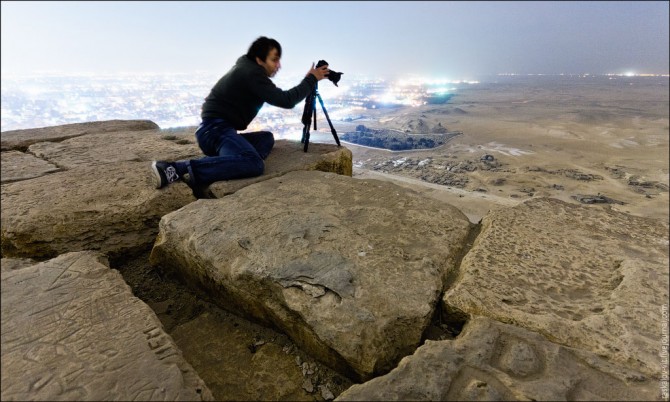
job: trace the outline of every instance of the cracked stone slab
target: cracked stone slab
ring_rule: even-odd
[[[5,257],[49,258],[65,252],[91,249],[117,254],[150,246],[155,238],[160,217],[195,200],[186,183],[180,182],[160,190],[155,189],[151,177],[150,162],[155,159],[171,160],[203,157],[189,128],[177,130],[170,130],[168,135],[159,130],[125,131],[87,134],[59,142],[41,142],[29,146],[30,152],[60,167],[60,171],[42,177],[2,184],[2,252]],[[325,169],[351,175],[351,151],[333,146],[313,146],[308,155],[297,157],[289,151],[288,141],[277,141],[267,172],[258,178],[217,183],[227,193],[295,169]],[[3,179],[5,176],[5,152],[3,152]]]
[[[174,129],[167,132],[160,130],[130,131],[115,132],[112,142],[108,133],[101,133],[84,135],[59,142],[39,142],[28,147],[29,152],[64,169],[70,169],[74,167],[137,161],[197,159],[204,157],[194,137],[195,126],[181,129]],[[277,140],[271,154],[267,157],[264,174],[257,177],[217,182],[211,185],[210,189],[215,196],[222,197],[248,185],[282,175],[289,171],[302,170],[319,170],[352,176],[352,155],[349,149],[330,144],[311,144],[308,153],[303,152],[302,145],[298,141]]]
[[[40,142],[49,141],[56,142],[86,134],[99,132],[109,133],[117,131],[132,130],[140,130],[159,129],[158,125],[148,120],[111,120],[107,121],[101,121],[69,124],[50,127],[5,131],[0,138],[1,151],[14,150],[25,150],[32,144]]]
[[[493,211],[484,217],[480,234],[462,262],[460,278],[443,298],[444,312],[457,314],[484,315],[500,321],[517,325],[542,334],[554,342],[592,352],[616,363],[655,377],[661,376],[661,360],[658,356],[662,333],[662,306],[667,305],[669,281],[668,226],[662,222],[605,209],[569,204],[558,200],[545,198],[532,200],[514,207]]]
[[[467,324],[459,337],[455,340],[427,341],[414,354],[403,359],[396,369],[385,375],[361,384],[354,385],[338,396],[337,401],[446,400],[474,400],[483,401],[518,400],[662,400],[657,381],[633,370],[614,365],[592,353],[559,345],[538,334],[513,325],[505,324],[483,317],[475,317]]]
[[[161,160],[175,160],[193,158],[199,158],[203,156],[194,138],[193,131],[189,127],[178,131],[171,130],[169,135],[157,129],[139,131],[135,130],[118,131],[110,135],[110,133],[93,133],[72,138],[59,142],[42,142],[31,145],[27,150],[31,153],[53,163],[65,169],[70,169],[81,166],[102,165],[116,163]]]
[[[150,247],[158,230],[158,223],[161,217],[195,200],[187,184],[179,183],[157,191],[151,182],[149,162],[126,162],[117,164],[81,166],[33,179],[4,184],[0,187],[2,212],[0,222],[3,257],[50,258],[69,251],[94,250],[109,253],[110,257],[126,252]]]
[[[134,296],[118,271],[110,269],[104,257],[96,252],[78,252],[65,254],[48,261],[2,271],[2,331],[1,396],[5,400],[213,400],[211,392],[193,369],[186,361],[170,336],[163,331],[160,321],[149,307]]]
[[[453,271],[470,229],[470,222],[465,215],[453,207],[391,183],[377,180],[359,180],[337,174],[312,171],[297,171],[245,187],[231,195],[215,200],[199,200],[161,218],[160,231],[151,255],[151,264],[177,271],[193,285],[203,286],[222,307],[278,327],[315,357],[342,373],[365,378],[391,369],[401,357],[411,353],[417,346],[434,313],[446,276]]]
[[[290,171],[304,170],[308,171],[315,170],[335,173],[352,177],[352,152],[346,147],[339,147],[333,144],[311,143],[307,152],[303,152],[303,144],[297,141],[277,140],[271,153],[265,161],[265,170],[262,176],[244,179],[224,181],[214,183],[209,187],[213,194],[219,198],[232,193],[251,184],[260,182],[271,178],[278,177]]]
[[[52,173],[60,170],[58,166],[35,156],[18,151],[1,152],[1,162],[2,167],[0,183],[4,183],[30,179]]]

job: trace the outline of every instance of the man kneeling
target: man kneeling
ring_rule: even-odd
[[[247,54],[239,57],[235,65],[216,83],[203,103],[201,115],[202,121],[195,133],[199,147],[206,156],[199,159],[172,161],[153,161],[151,165],[156,188],[160,189],[181,179],[188,184],[196,198],[210,198],[207,189],[212,182],[258,176],[264,172],[264,161],[270,153],[274,144],[274,138],[271,132],[264,131],[238,134],[238,130],[245,130],[265,103],[288,109],[292,108],[312,93],[317,83],[328,75],[328,65],[317,68],[312,65],[305,78],[296,86],[286,91],[276,87],[270,78],[275,76],[280,68],[281,46],[276,40],[260,36],[249,48]]]

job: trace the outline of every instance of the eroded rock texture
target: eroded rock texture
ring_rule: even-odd
[[[154,245],[152,264],[175,271],[207,292],[211,300],[241,316],[277,327],[312,355],[349,377],[364,380],[383,375],[341,394],[340,399],[446,399],[467,400],[534,399],[547,400],[658,399],[664,318],[661,307],[668,304],[668,224],[589,206],[578,206],[551,199],[538,199],[487,214],[479,231],[473,230],[466,216],[451,206],[387,182],[351,179],[352,153],[344,147],[312,143],[307,154],[298,142],[278,141],[261,177],[212,184],[210,190],[221,199],[196,201],[184,182],[159,190],[154,189],[149,168],[151,160],[200,158],[192,127],[165,132],[149,121],[110,121],[6,132],[2,135],[2,257],[2,265],[2,399],[153,399],[208,399],[212,396],[163,330],[152,311],[132,295],[116,270],[110,270],[104,257],[123,257]],[[311,369],[271,357],[286,352],[268,344],[256,353],[245,374],[265,379],[237,386],[238,395],[291,399],[318,393],[327,400],[331,392],[304,375]],[[445,322],[471,319],[457,340],[419,343],[439,305]],[[181,327],[181,336],[191,336],[204,321],[195,320]],[[204,340],[219,328],[199,328]],[[470,235],[478,236],[471,250],[465,250]]]
[[[172,268],[208,290],[216,302],[231,310],[277,326],[321,360],[340,370],[362,378],[390,370],[401,357],[411,353],[418,345],[422,334],[431,319],[446,276],[453,270],[470,228],[468,218],[456,209],[391,183],[374,180],[361,181],[330,173],[312,172],[292,172],[283,176],[249,186],[229,196],[215,200],[200,200],[164,217],[160,224],[160,232],[151,256],[152,264]]]
[[[456,401],[475,400],[484,401],[507,400],[661,400],[657,381],[651,380],[638,372],[613,365],[592,353],[557,345],[536,333],[511,325],[505,324],[482,317],[475,317],[467,324],[462,334],[455,340],[427,341],[411,356],[404,358],[396,368],[386,375],[362,384],[353,386],[338,396],[337,400],[385,401],[392,400],[452,400]]]
[[[49,141],[56,142],[75,137],[91,133],[106,132],[108,133],[120,131],[153,130],[160,128],[157,124],[148,120],[110,120],[105,121],[78,123],[56,126],[31,129],[15,130],[3,132],[0,141],[2,151],[15,150],[24,150],[30,145],[38,142]]]
[[[66,253],[54,259],[32,265],[20,260],[9,261],[10,269],[2,260],[2,349],[1,392],[2,400],[211,400],[212,396],[208,388],[185,360],[171,338],[163,331],[160,321],[149,307],[133,295],[118,271],[110,269],[105,258],[96,252]]]
[[[156,190],[150,182],[148,162],[127,162],[114,164],[82,166],[32,179],[6,184],[1,187],[2,207],[1,225],[2,257],[50,258],[69,251],[96,250],[115,256],[147,247],[152,243],[157,232],[157,224],[162,216],[195,200],[189,188],[184,184],[174,185],[162,190]]]
[[[603,209],[569,204],[555,199],[536,199],[515,207],[492,212],[483,219],[481,231],[473,247],[462,261],[460,280],[444,296],[445,311],[461,311],[471,315],[481,315],[538,332],[555,342],[572,347],[586,350],[655,377],[661,377],[661,360],[658,354],[661,343],[662,307],[668,300],[668,227],[660,222]]]
[[[158,130],[99,132],[79,136],[59,142],[41,142],[33,144],[28,148],[28,152],[34,155],[57,165],[64,169],[72,169],[76,167],[90,167],[99,165],[120,164],[132,162],[159,160],[173,160],[203,157],[190,128],[180,130],[176,136],[174,130],[170,136]]]
[[[6,183],[34,178],[58,171],[58,166],[29,154],[18,151],[1,152],[1,165],[2,167],[0,183]]]
[[[347,176],[352,176],[352,154],[349,149],[329,144],[313,143],[309,145],[308,153],[303,151],[303,145],[296,141],[277,140],[272,152],[265,162],[265,170],[262,176],[244,179],[224,181],[213,183],[210,187],[211,191],[219,198],[236,191],[251,184],[263,181],[271,178],[278,177],[288,172],[301,170],[308,171],[315,170],[335,173]]]
[[[114,258],[124,253],[150,247],[156,237],[158,221],[162,216],[195,200],[189,187],[181,182],[159,190],[155,190],[151,177],[150,164],[152,160],[175,160],[203,157],[189,128],[171,131],[171,136],[158,130],[126,131],[110,132],[118,126],[110,123],[109,127],[97,127],[101,132],[82,133],[81,126],[76,137],[56,142],[39,142],[29,146],[27,154],[3,152],[3,180],[5,180],[5,158],[17,161],[16,168],[9,169],[9,177],[17,181],[2,184],[2,215],[1,220],[2,256],[9,257],[50,258],[66,252],[91,249],[107,253]],[[314,144],[309,153],[297,152],[300,142],[277,141],[274,152],[268,160],[265,174],[257,178],[216,183],[212,188],[215,194],[220,191],[221,195],[233,192],[255,182],[282,175],[289,171],[317,169],[351,175],[351,153],[348,149],[324,144]],[[38,173],[22,174],[29,168],[25,165],[39,165]],[[50,128],[55,134],[64,131],[62,127]],[[46,168],[52,174],[43,175]]]

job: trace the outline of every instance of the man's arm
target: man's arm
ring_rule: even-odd
[[[271,105],[288,109],[292,108],[309,95],[314,89],[318,79],[312,74],[308,74],[297,86],[285,91],[279,88],[267,77],[258,77],[251,82],[251,91],[261,98],[265,102]]]
[[[328,65],[315,68],[312,62],[312,66],[300,84],[286,91],[284,91],[274,85],[274,83],[266,76],[259,77],[252,83],[252,91],[264,101],[274,106],[285,108],[292,108],[298,103],[307,97],[314,89],[317,82],[328,76]]]

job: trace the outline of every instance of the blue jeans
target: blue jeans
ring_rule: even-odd
[[[238,134],[234,127],[222,119],[211,119],[203,122],[196,131],[195,135],[199,145],[206,157],[199,159],[190,160],[190,166],[188,170],[194,183],[198,185],[205,186],[217,181],[254,177],[262,174],[265,166],[264,161],[270,153],[274,145],[274,138],[272,133],[266,131]]]

